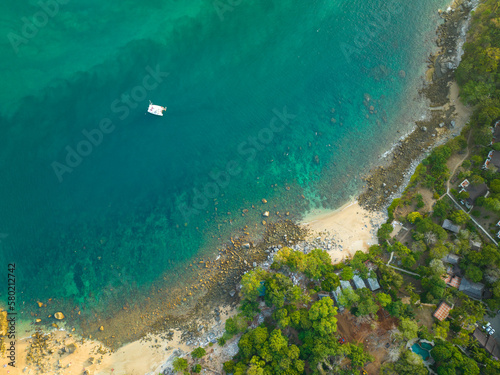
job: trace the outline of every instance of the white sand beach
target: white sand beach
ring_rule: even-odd
[[[327,250],[335,264],[348,257],[352,257],[358,250],[366,252],[370,246],[378,243],[377,240],[376,232],[380,224],[384,223],[386,219],[386,214],[382,212],[371,212],[361,207],[357,201],[351,201],[335,211],[328,210],[316,210],[311,212],[302,220],[302,224],[306,225],[312,232],[310,236],[312,238],[319,237],[323,240],[328,240],[335,241],[329,249]]]

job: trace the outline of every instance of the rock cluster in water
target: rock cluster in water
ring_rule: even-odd
[[[386,165],[375,168],[371,171],[369,176],[365,178],[365,190],[359,197],[359,203],[368,209],[377,210],[386,206],[399,191],[411,174],[412,167],[416,166],[423,156],[422,151],[429,152],[437,139],[437,129],[444,128],[453,129],[455,124],[453,115],[455,108],[451,102],[449,107],[443,106],[448,103],[449,86],[454,77],[454,72],[459,62],[457,55],[457,48],[461,40],[463,27],[468,21],[474,3],[465,1],[456,3],[454,8],[447,12],[441,12],[441,16],[445,21],[438,29],[437,44],[441,49],[438,55],[429,57],[429,68],[432,75],[432,82],[422,89],[420,93],[430,100],[432,110],[429,119],[416,122],[417,129],[396,146],[392,155],[392,160]]]

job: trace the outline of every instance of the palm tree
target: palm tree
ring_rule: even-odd
[[[414,286],[412,283],[408,283],[405,287],[406,292],[410,294],[415,291],[415,287]]]

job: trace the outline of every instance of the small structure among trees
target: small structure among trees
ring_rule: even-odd
[[[469,296],[470,297],[478,300],[482,299],[483,294],[485,286],[484,284],[477,282],[473,282],[467,279],[468,278],[463,278],[459,288],[459,291],[463,292]]]
[[[498,358],[500,358],[500,347],[495,339],[490,335],[488,335],[483,332],[478,328],[477,327],[473,333],[473,336],[478,342],[480,346],[484,348],[487,352],[494,356]]]
[[[355,285],[356,289],[366,288],[366,285],[362,278],[361,278],[357,272],[355,272],[352,281],[353,279],[353,281]]]
[[[444,321],[448,316],[451,309],[451,305],[450,307],[445,301],[441,302],[437,309],[434,313],[433,316],[440,321]]]
[[[367,282],[368,286],[371,291],[375,291],[379,289],[380,289],[380,285],[376,277],[369,277],[368,279],[367,277]]]
[[[487,196],[489,192],[486,183],[475,185],[471,185],[467,190],[468,195],[469,193],[469,197],[464,199],[464,203],[467,208],[470,209],[474,206],[476,199],[480,197]]]
[[[456,234],[458,234],[460,230],[460,226],[455,224],[450,220],[449,219],[445,219],[442,226],[443,228]]]

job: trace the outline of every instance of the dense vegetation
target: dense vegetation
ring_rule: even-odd
[[[472,21],[472,25],[467,37],[467,42],[464,47],[464,57],[456,72],[456,78],[461,87],[461,95],[464,101],[468,104],[481,104],[481,116],[487,121],[490,119],[500,116],[498,99],[500,98],[500,91],[498,85],[500,71],[499,73],[498,64],[500,60],[500,25],[499,4],[497,0],[485,0],[478,8],[475,13]]]
[[[244,275],[242,282],[240,315],[227,320],[225,340],[229,339],[234,333],[244,332],[238,343],[239,352],[235,359],[224,364],[224,370],[235,375],[248,374],[295,374],[312,373],[316,374],[329,373],[350,374],[372,359],[362,346],[352,343],[340,344],[337,335],[337,308],[330,297],[318,298],[317,292],[321,290],[330,291],[339,287],[339,278],[328,254],[323,250],[316,249],[307,254],[284,247],[276,254],[270,271],[256,269]],[[252,329],[242,322],[250,323],[261,309],[268,309],[269,313],[263,323]],[[359,303],[359,295],[356,302],[352,301],[352,305],[361,306],[362,314],[370,314],[379,310]],[[340,273],[345,277],[352,277],[352,270],[347,267]],[[295,275],[296,283],[292,282],[291,275]],[[375,304],[375,300],[371,297],[368,301]]]

